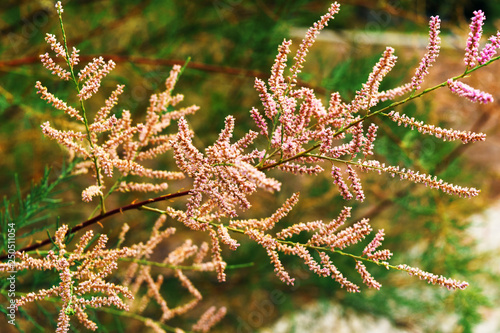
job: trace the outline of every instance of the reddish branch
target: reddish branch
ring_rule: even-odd
[[[231,75],[241,75],[246,77],[267,79],[268,75],[262,72],[255,70],[251,70],[225,66],[213,65],[190,61],[186,67],[207,72],[221,73]],[[118,63],[121,62],[130,62],[135,64],[156,65],[162,66],[185,65],[185,60],[165,59],[154,59],[142,57],[126,56],[108,54],[106,55],[100,55],[106,60],[112,60]],[[13,67],[31,64],[38,64],[41,59],[37,56],[33,56],[16,59],[0,61],[0,68],[5,67]],[[301,86],[313,89],[319,93],[324,93],[327,91],[324,88],[312,86],[304,82],[299,80],[298,84]],[[80,58],[81,62],[90,61],[99,56],[87,55],[81,55]]]
[[[130,204],[107,212],[85,221],[75,226],[68,231],[67,235],[75,233],[80,230],[85,228],[113,215],[126,211],[140,208],[143,206],[156,202],[163,201],[183,196],[189,195],[189,189],[188,191],[184,191],[165,195],[139,202]],[[48,238],[42,241],[38,241],[34,244],[25,247],[19,250],[21,252],[25,252],[32,251],[39,248],[51,243],[51,240]],[[7,254],[3,254],[5,255],[0,256],[0,260],[3,260],[7,258]]]
[[[267,78],[267,75],[259,71],[236,68],[224,66],[212,65],[190,61],[187,67],[204,71],[223,73],[233,75],[241,75],[251,77]],[[131,62],[137,64],[158,65],[163,66],[184,65],[185,61],[183,60],[167,59],[154,59],[142,57],[127,56],[109,54],[100,56],[107,60],[112,60],[116,62]],[[37,56],[33,56],[31,57],[27,57],[16,59],[0,61],[0,67],[13,66],[20,66],[30,64],[38,64],[41,59]],[[81,62],[90,61],[99,56],[87,55],[81,55],[80,58]]]

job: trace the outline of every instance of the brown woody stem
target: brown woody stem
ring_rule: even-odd
[[[163,201],[179,197],[185,196],[190,194],[190,190],[179,192],[170,194],[164,195],[154,198],[120,207],[106,212],[106,213],[96,216],[77,225],[71,228],[67,233],[67,235],[75,233],[80,230],[85,228],[113,215],[124,212],[129,210],[138,209],[148,204],[156,202]],[[51,244],[51,240],[48,238],[44,240],[23,248],[18,251],[22,252],[26,252],[35,250],[46,245]],[[5,255],[0,256],[0,260],[3,260],[7,258],[7,254],[3,254]]]

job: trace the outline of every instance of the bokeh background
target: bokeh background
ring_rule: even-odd
[[[482,188],[481,196],[473,199],[459,199],[382,175],[364,174],[366,201],[362,204],[353,202],[353,221],[369,216],[375,229],[384,228],[387,235],[384,245],[395,253],[392,263],[406,263],[435,273],[469,281],[470,287],[466,291],[452,292],[431,286],[401,273],[370,266],[369,270],[384,286],[377,293],[364,288],[360,294],[348,294],[330,279],[316,278],[298,261],[284,259],[285,263],[298,282],[293,288],[285,286],[275,277],[264,250],[245,242],[237,252],[225,254],[229,264],[254,263],[251,267],[228,271],[228,283],[218,284],[210,274],[193,275],[192,280],[205,297],[199,311],[171,323],[192,322],[211,304],[228,306],[228,315],[214,331],[227,332],[303,332],[299,313],[305,313],[317,324],[328,317],[335,326],[331,331],[359,332],[389,325],[386,331],[417,332],[498,332],[500,328],[492,319],[499,315],[499,288],[498,234],[492,217],[483,220],[476,214],[498,206],[500,182],[500,136],[498,101],[486,106],[469,103],[444,89],[395,110],[443,127],[484,132],[489,136],[486,142],[467,145],[448,143],[397,126],[384,120],[375,120],[380,127],[375,157],[386,163],[437,175],[449,182]],[[254,126],[247,111],[260,105],[258,95],[253,88],[254,77],[267,78],[282,38],[292,38],[296,48],[309,26],[324,14],[329,5],[327,1],[202,0],[194,1],[87,1],[63,1],[65,26],[69,45],[81,49],[80,56],[87,60],[99,55],[117,61],[117,68],[103,83],[100,94],[89,101],[88,110],[97,109],[118,83],[127,85],[118,108],[131,110],[136,119],[143,119],[150,94],[161,89],[172,65],[192,59],[175,89],[186,96],[184,105],[198,104],[202,110],[188,119],[196,134],[195,144],[201,148],[212,143],[223,126],[224,116],[234,114],[238,125],[235,138]],[[382,89],[394,88],[409,79],[426,49],[428,16],[441,15],[443,50],[424,86],[432,86],[464,71],[462,56],[473,10],[482,9],[486,14],[485,37],[500,29],[500,3],[493,1],[340,1],[342,8],[312,49],[300,79],[326,101],[331,92],[338,90],[345,99],[351,98],[365,80],[386,46],[393,46],[399,58],[396,68],[383,83]],[[14,212],[17,192],[25,193],[43,177],[46,167],[50,166],[53,179],[61,172],[67,154],[53,142],[43,138],[39,125],[49,119],[60,126],[67,126],[67,119],[38,98],[34,85],[38,79],[61,99],[75,101],[71,85],[57,80],[39,63],[38,55],[49,51],[44,39],[46,33],[61,34],[52,1],[1,1],[0,15],[0,194],[11,202]],[[260,193],[254,198],[252,211],[246,216],[267,217],[294,191],[301,191],[301,203],[287,218],[286,223],[334,218],[345,204],[327,175],[311,178],[283,177],[283,192],[274,196]],[[36,226],[54,226],[57,216],[72,225],[84,220],[94,208],[89,205],[85,208],[61,207],[45,213]],[[494,64],[473,74],[466,82],[492,93],[500,101],[498,78],[500,65]],[[155,216],[133,213],[106,223],[106,230],[117,233],[123,220],[138,230],[133,236],[143,240]],[[85,179],[71,178],[60,185],[54,198],[62,197],[81,206],[78,192],[88,183]],[[141,329],[141,323],[95,312],[109,332]],[[335,265],[350,279],[360,283],[351,261],[338,257]],[[29,310],[35,321],[57,310],[42,302]],[[200,241],[199,236],[180,229],[179,238],[163,245],[165,253],[186,237]],[[166,283],[163,291],[174,304],[187,297]],[[130,202],[138,196],[118,196],[107,204],[113,207]],[[176,168],[169,155],[157,162],[160,168]],[[172,183],[172,191],[188,186],[190,182]],[[25,323],[26,331],[40,330],[34,323]],[[154,317],[158,310],[153,306],[147,310]],[[6,326],[2,315],[0,330]],[[75,330],[86,330],[75,324]]]

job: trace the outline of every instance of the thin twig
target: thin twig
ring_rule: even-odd
[[[95,58],[101,56],[106,60],[112,60],[118,63],[131,62],[129,63],[164,66],[185,65],[186,61],[184,60],[168,59],[156,59],[124,55],[105,54],[100,56],[92,55],[80,55],[79,57],[81,62],[91,61]],[[230,75],[241,76],[255,78],[267,79],[270,76],[266,73],[259,71],[226,66],[213,65],[197,62],[190,61],[187,66],[188,68],[200,70],[206,72],[220,73]],[[38,64],[41,58],[33,56],[9,60],[0,61],[0,68],[5,67],[14,67],[32,64]],[[312,89],[321,94],[326,93],[326,89],[311,85],[298,79],[298,85],[304,87]],[[53,59],[57,62],[60,59]]]
[[[179,197],[185,196],[190,194],[190,190],[178,192],[161,196],[154,198],[120,207],[106,212],[106,213],[96,216],[77,225],[70,229],[67,233],[67,235],[75,233],[80,230],[85,228],[113,215],[124,212],[129,210],[138,209],[145,205],[156,202],[163,201]],[[51,240],[48,238],[44,240],[23,248],[18,251],[22,252],[26,252],[34,250],[46,245],[51,244]],[[7,258],[7,254],[3,254],[5,255],[0,256],[0,260],[3,260]]]

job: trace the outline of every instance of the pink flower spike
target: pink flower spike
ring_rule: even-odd
[[[377,95],[378,100],[382,101],[392,100],[409,92],[412,91],[412,85],[411,83],[407,83],[403,85],[395,88],[383,91],[378,93],[378,97]]]
[[[79,62],[79,54],[80,50],[78,50],[74,46],[71,54],[70,59],[71,66],[76,66]]]
[[[55,63],[48,53],[47,53],[40,55],[40,58],[42,63],[44,67],[51,71],[51,74],[59,76],[60,78],[64,80],[68,80],[71,78],[71,74],[59,65]]]
[[[477,60],[479,65],[482,65],[486,63],[492,59],[496,54],[497,53],[497,49],[500,48],[500,31],[498,31],[496,36],[491,36],[489,39],[490,42],[484,46]]]
[[[381,284],[375,280],[367,270],[363,263],[360,261],[356,260],[356,268],[363,279],[363,281],[369,288],[373,288],[379,290],[380,290],[381,286]]]
[[[424,121],[418,121],[405,115],[401,115],[397,112],[391,111],[388,116],[392,120],[398,123],[398,126],[404,125],[406,127],[410,127],[411,129],[415,129],[419,132],[423,134],[429,134],[442,139],[445,141],[461,140],[464,144],[466,143],[478,141],[485,141],[487,135],[483,133],[476,133],[469,131],[462,131],[437,127],[433,125],[424,124]]]
[[[449,87],[451,91],[459,96],[464,97],[472,102],[477,103],[481,103],[485,104],[489,102],[493,102],[493,96],[490,94],[482,91],[478,89],[475,89],[468,85],[460,81],[454,81],[450,78],[447,82]]]
[[[181,66],[179,65],[174,65],[171,70],[169,76],[166,80],[165,83],[166,89],[168,92],[172,92],[178,79],[179,75],[181,71]]]
[[[380,85],[385,76],[390,72],[395,65],[397,58],[394,54],[394,49],[390,47],[387,47],[382,56],[374,67],[367,80],[363,85],[361,90],[356,92],[356,95],[353,101],[347,107],[351,113],[355,113],[361,110],[367,110],[371,107],[375,106],[378,102],[379,90]]]
[[[262,103],[264,107],[265,113],[266,116],[273,121],[277,113],[278,113],[276,101],[273,98],[271,94],[267,91],[266,84],[261,80],[257,78],[256,77],[254,86],[259,93],[260,98]]]
[[[264,118],[259,112],[256,108],[252,108],[250,112],[252,117],[254,120],[257,126],[260,130],[260,134],[261,134],[264,136],[268,137],[268,127],[266,122]]]
[[[41,94],[41,99],[45,100],[56,108],[63,111],[71,117],[73,117],[82,122],[84,122],[83,117],[79,115],[79,112],[74,108],[68,105],[63,101],[54,96],[53,94],[49,93],[46,87],[42,86],[40,81],[37,81],[35,86],[38,90],[37,91],[38,94]]]
[[[227,311],[225,307],[219,308],[216,313],[216,307],[212,306],[201,316],[197,323],[192,326],[193,331],[202,332],[207,332],[218,322],[224,317]]]
[[[477,63],[479,43],[482,35],[482,28],[485,18],[484,13],[480,10],[473,12],[474,16],[469,27],[470,29],[466,47],[464,61],[467,68],[476,67]]]
[[[274,271],[281,281],[287,284],[288,285],[294,285],[294,283],[295,279],[290,277],[289,273],[286,271],[281,262],[277,251],[267,248],[266,250],[271,261],[275,267]]]
[[[82,192],[82,200],[86,202],[91,202],[93,197],[103,195],[103,194],[100,187],[96,185],[91,185]]]
[[[51,48],[56,54],[56,56],[59,56],[63,58],[64,59],[66,59],[66,53],[62,45],[58,42],[57,41],[55,35],[46,33],[45,41],[46,40],[49,45],[50,43]]]
[[[100,86],[102,80],[105,76],[109,74],[109,72],[115,68],[116,64],[111,60],[109,60],[108,63],[104,63],[101,69],[97,69],[90,74],[89,78],[82,87],[78,96],[81,100],[85,100],[91,97],[95,93],[97,92]],[[95,63],[95,58],[94,61]]]
[[[48,121],[41,125],[42,133],[49,138],[58,141],[58,143],[68,148],[70,152],[74,152],[84,157],[89,158],[90,156],[83,146],[74,141],[76,140],[81,142],[86,135],[80,132],[66,131],[60,131],[55,129],[51,127]]]
[[[315,22],[313,26],[309,29],[298,50],[294,58],[294,66],[290,69],[291,73],[290,80],[290,86],[295,86],[297,80],[297,76],[300,72],[302,68],[305,61],[305,58],[310,48],[314,43],[318,34],[327,24],[329,20],[333,18],[336,13],[340,10],[340,5],[336,2],[330,6],[327,14],[323,15],[319,21]]]
[[[342,288],[345,287],[347,291],[352,293],[356,293],[360,292],[359,287],[345,278],[342,274],[333,264],[328,256],[324,252],[320,252],[321,262],[331,273],[332,278],[340,284]]]
[[[64,10],[63,9],[61,1],[58,1],[55,6],[56,10],[58,14],[62,14]]]
[[[94,73],[98,71],[99,67],[104,65],[105,63],[104,59],[101,57],[97,58],[95,58],[82,69],[78,74],[78,81],[80,82],[85,79],[89,77]]]
[[[380,246],[383,244],[381,243],[384,239],[384,229],[380,229],[377,233],[373,240],[367,245],[363,251],[363,255],[365,255],[370,258],[371,254]]]
[[[332,167],[332,171],[331,171],[333,179],[333,183],[339,188],[340,193],[343,197],[345,200],[349,200],[353,198],[353,195],[349,192],[347,184],[344,181],[341,173],[341,169],[340,168],[333,165]]]
[[[228,230],[224,225],[220,224],[219,225],[217,230],[221,241],[225,244],[228,245],[231,250],[235,251],[238,247],[240,244],[229,235]]]
[[[287,64],[287,55],[290,51],[291,40],[288,41],[285,39],[278,49],[278,53],[276,57],[275,61],[271,70],[271,75],[268,81],[271,91],[277,95],[282,95],[282,93],[286,88],[285,82],[283,74],[285,68]]]
[[[118,96],[123,93],[123,91],[124,85],[117,85],[117,88],[112,92],[110,96],[105,102],[105,106],[101,107],[101,108],[97,113],[94,119],[95,123],[104,121],[105,119],[109,114],[112,108],[116,105],[118,100]]]
[[[351,165],[347,165],[348,178],[351,182],[351,186],[353,190],[356,195],[356,200],[363,201],[365,197],[359,177]]]
[[[454,290],[458,289],[463,290],[467,288],[469,284],[467,282],[463,281],[456,280],[442,276],[443,275],[439,276],[422,270],[418,268],[409,266],[405,264],[401,265],[397,265],[397,269],[407,272],[411,276],[415,275],[421,279],[427,281],[429,284],[438,285],[445,287],[449,290]]]
[[[432,65],[435,61],[439,54],[440,48],[440,44],[441,40],[439,36],[440,30],[440,20],[438,16],[434,16],[436,17],[431,17],[429,24],[430,29],[429,36],[429,42],[427,48],[427,52],[422,59],[419,66],[416,70],[414,75],[411,81],[411,86],[412,90],[419,90],[423,81],[425,76],[429,73],[428,70]]]
[[[368,134],[367,134],[365,143],[362,151],[365,158],[370,155],[373,155],[374,143],[374,142],[376,138],[378,126],[373,123],[369,126],[368,130]]]

